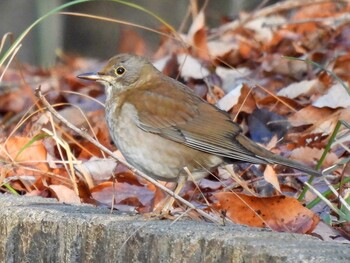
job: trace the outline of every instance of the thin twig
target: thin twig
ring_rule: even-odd
[[[139,176],[143,178],[154,185],[162,190],[174,198],[178,201],[190,208],[196,210],[200,215],[209,220],[215,223],[221,224],[221,221],[214,217],[206,213],[202,210],[196,207],[192,204],[161,184],[154,179],[148,176],[144,173],[138,170],[123,160],[119,159],[119,157],[107,148],[101,144],[86,132],[84,130],[80,129],[71,123],[59,114],[49,103],[43,95],[41,91],[40,85],[35,91],[37,97],[43,104],[47,109],[49,111],[61,122],[78,134],[96,146],[109,155],[118,162],[124,165],[134,173]]]

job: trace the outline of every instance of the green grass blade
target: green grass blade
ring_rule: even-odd
[[[7,188],[9,191],[10,192],[15,195],[19,196],[18,192],[9,184],[8,183],[4,183],[3,186]]]
[[[319,170],[322,164],[326,157],[326,156],[330,150],[332,145],[335,140],[337,134],[341,126],[341,122],[339,121],[338,121],[331,136],[321,157],[317,164],[315,169],[318,170]],[[303,200],[306,194],[306,193],[309,189],[309,187],[307,186],[305,186],[302,192],[299,196],[298,199],[299,201]],[[308,181],[307,183],[311,185],[314,179],[314,176],[311,176]]]

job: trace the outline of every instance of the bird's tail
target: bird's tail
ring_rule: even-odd
[[[322,176],[322,173],[317,171],[314,169],[304,165],[296,161],[285,158],[279,155],[275,154],[256,144],[257,143],[252,143],[252,141],[246,137],[242,135],[238,135],[236,138],[239,143],[255,155],[255,157],[269,164],[278,164],[293,168],[306,173],[310,175],[319,177]]]

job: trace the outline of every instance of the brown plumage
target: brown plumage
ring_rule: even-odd
[[[313,169],[299,163],[274,154],[258,145],[243,135],[240,126],[231,120],[229,115],[195,95],[188,87],[177,81],[162,74],[148,61],[144,58],[128,54],[121,54],[112,58],[101,72],[84,74],[77,76],[80,78],[99,81],[105,85],[106,93],[106,117],[112,139],[129,163],[154,178],[166,181],[176,181],[180,175],[187,176],[182,168],[187,167],[198,178],[222,163],[245,162],[261,164],[279,164],[297,169],[311,175],[320,176],[321,174]]]

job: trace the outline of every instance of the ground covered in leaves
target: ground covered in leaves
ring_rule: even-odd
[[[345,2],[309,1],[287,1],[276,5],[262,8],[251,13],[241,13],[237,19],[225,19],[220,27],[208,28],[205,23],[205,10],[193,13],[189,28],[184,32],[173,32],[168,28],[161,27],[162,40],[158,50],[151,58],[157,68],[166,74],[185,83],[199,95],[231,114],[233,120],[237,121],[249,137],[276,153],[326,171],[327,177],[311,181],[312,190],[304,191],[308,176],[297,171],[279,166],[259,166],[244,164],[219,169],[214,173],[197,183],[188,182],[181,192],[182,196],[209,213],[227,220],[252,226],[265,227],[278,231],[313,233],[326,238],[348,237],[348,224],[350,220],[349,197],[349,171],[348,164],[349,152],[350,92],[348,86],[350,78],[350,5]],[[2,193],[49,197],[54,197],[63,202],[72,203],[89,203],[121,210],[143,213],[151,212],[166,195],[150,184],[104,154],[100,149],[59,122],[44,108],[35,96],[34,89],[40,86],[46,98],[64,118],[76,126],[94,136],[101,144],[114,151],[118,151],[111,142],[104,117],[104,91],[100,85],[83,81],[76,78],[79,73],[97,71],[105,62],[63,54],[59,56],[57,65],[48,69],[12,62],[9,68],[1,67],[2,74],[0,97],[1,126],[0,133],[1,144],[0,153],[0,189]],[[141,38],[136,38],[139,43],[131,47],[125,44],[121,45],[121,52],[130,52],[142,55],[147,45]],[[173,214],[182,214],[187,208],[176,202]],[[325,226],[321,228],[320,218],[333,228],[324,232]],[[199,219],[200,215],[190,210],[186,215]],[[317,193],[326,197],[321,203]],[[166,187],[174,187],[169,182]]]

